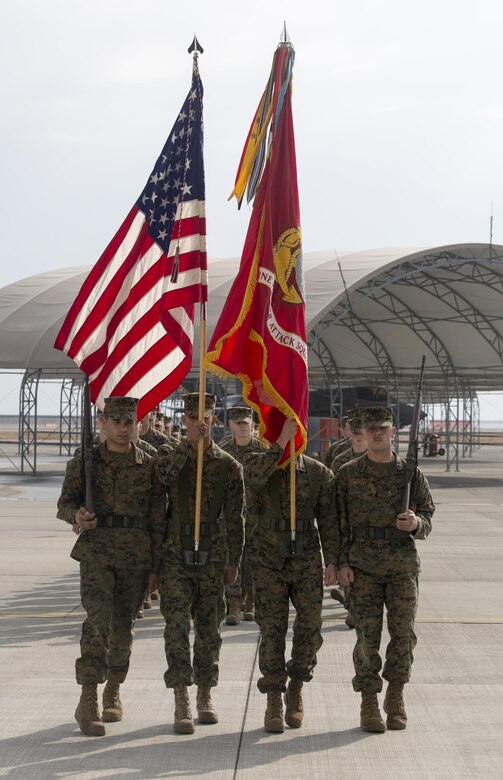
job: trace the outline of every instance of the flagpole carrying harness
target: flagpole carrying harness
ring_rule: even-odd
[[[184,538],[183,547],[193,549],[194,520],[190,520],[189,513],[190,464],[188,458],[178,475],[179,510],[175,511],[172,507],[168,508],[167,516],[168,526],[168,534],[176,533],[188,538],[188,544]],[[200,537],[209,537],[219,532],[218,520],[224,501],[228,475],[232,458],[229,454],[222,452],[217,484],[210,503],[207,519],[200,524]]]
[[[281,480],[280,474],[276,471],[269,479],[267,485],[271,511],[271,517],[260,516],[258,522],[260,527],[279,532],[290,533],[290,519],[285,517],[281,510],[280,498]],[[316,498],[319,491],[321,473],[316,467],[314,462],[304,458],[304,462],[309,485],[309,495],[296,522],[296,533],[301,534],[314,527]]]

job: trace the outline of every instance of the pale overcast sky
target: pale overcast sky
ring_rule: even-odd
[[[503,3],[499,0],[424,0],[420,4],[399,0],[278,1],[194,0],[179,3],[151,0],[0,0],[1,168],[2,257],[0,287],[43,270],[95,262],[140,193],[190,86],[191,58],[186,52],[195,30],[205,50],[199,64],[205,91],[205,145],[209,257],[238,256],[241,250],[250,212],[227,202],[247,131],[265,85],[284,19],[296,50],[294,108],[304,249],[363,249],[389,245],[409,247],[488,240],[491,203],[494,211],[494,242],[503,242],[503,181],[500,150],[503,137],[502,64]]]
[[[240,256],[250,212],[227,202],[248,128],[269,74],[273,52],[279,40],[284,18],[296,52],[293,98],[304,249],[364,249],[383,246],[417,247],[488,240],[492,203],[495,243],[503,243],[503,177],[500,151],[503,137],[502,64],[503,3],[499,0],[423,0],[420,4],[399,0],[254,0],[193,0],[179,3],[155,0],[0,0],[0,97],[3,117],[0,126],[2,245],[0,287],[45,270],[95,262],[141,192],[190,86],[191,58],[186,51],[195,31],[205,51],[199,62],[205,93],[205,150],[209,257]]]

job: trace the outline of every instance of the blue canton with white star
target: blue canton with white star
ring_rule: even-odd
[[[205,186],[203,161],[202,84],[198,73],[193,73],[191,89],[146,185],[135,205],[144,213],[149,225],[149,234],[167,255],[172,236],[173,226],[179,202],[205,199]]]

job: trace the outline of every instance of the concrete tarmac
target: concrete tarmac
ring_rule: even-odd
[[[42,477],[0,476],[0,633],[0,778],[116,778],[120,779],[209,777],[218,780],[335,778],[339,780],[503,778],[503,450],[488,446],[461,463],[461,473],[445,473],[442,459],[425,459],[421,464],[430,479],[436,507],[431,538],[418,544],[422,560],[416,651],[411,683],[405,688],[409,725],[405,731],[370,735],[359,730],[359,697],[351,688],[354,633],[344,625],[345,610],[325,590],[323,640],[313,681],[304,687],[305,717],[303,728],[276,735],[263,732],[265,698],[256,689],[258,633],[256,624],[243,622],[237,627],[223,626],[220,682],[213,695],[220,719],[217,725],[197,726],[195,735],[177,736],[173,733],[173,694],[164,687],[163,621],[157,602],[138,625],[129,676],[121,691],[125,714],[122,722],[107,724],[107,736],[94,739],[81,735],[73,716],[79,693],[73,674],[84,613],[80,604],[78,566],[68,555],[75,539],[69,526],[54,517],[62,477]]]

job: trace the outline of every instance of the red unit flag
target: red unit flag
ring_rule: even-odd
[[[206,367],[216,375],[237,377],[243,382],[243,396],[259,414],[261,436],[271,443],[277,439],[286,417],[295,417],[299,426],[296,442],[296,455],[304,451],[307,441],[308,406],[308,378],[302,248],[292,109],[291,86],[294,51],[290,44],[280,44],[275,53],[270,77],[250,129],[240,163],[234,192],[240,205],[247,185],[249,201],[255,196],[253,210],[242,254],[240,269],[230,291],[210,343],[205,361]],[[285,453],[282,465],[287,462],[290,453]]]

